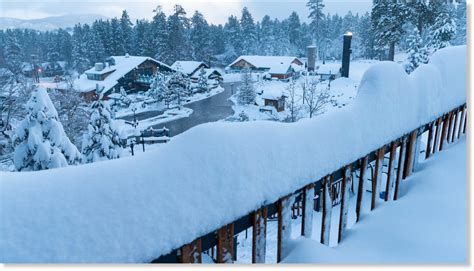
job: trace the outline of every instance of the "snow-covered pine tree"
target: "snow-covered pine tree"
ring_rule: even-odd
[[[79,163],[81,158],[81,154],[71,142],[65,133],[62,125],[59,120],[57,112],[45,89],[41,88],[36,88],[32,93],[27,105],[28,114],[17,128],[13,140],[15,147],[13,158],[15,168],[19,171],[34,171],[62,167]]]
[[[256,33],[256,29],[255,25],[254,20],[247,7],[244,7],[242,11],[242,16],[240,21],[241,29],[241,34],[243,38],[242,41],[242,54],[247,55],[255,53],[257,38]]]
[[[191,94],[190,86],[190,82],[188,78],[181,71],[179,63],[176,68],[177,72],[173,73],[167,83],[168,92],[166,94],[165,98],[165,102],[169,105],[172,101],[176,100],[177,104],[181,106],[182,98],[183,98]]]
[[[88,53],[87,46],[84,33],[83,28],[79,23],[78,25],[74,26],[73,30],[72,43],[73,41],[72,54],[73,67],[77,72],[82,73],[90,67],[91,63],[87,57]]]
[[[189,27],[189,20],[186,16],[186,13],[184,9],[181,5],[174,5],[174,13],[168,17],[167,25],[168,35],[166,53],[162,55],[163,58],[166,63],[173,63],[176,61],[189,58],[190,56],[190,46],[186,31]]]
[[[133,35],[132,30],[133,32],[132,26],[132,22],[131,24],[130,18],[126,10],[123,10],[122,15],[120,19],[120,28],[122,36],[122,47],[124,48],[125,52],[131,54],[133,50],[134,50],[132,46],[133,46],[132,39]]]
[[[6,66],[10,71],[13,75],[17,76],[21,75],[24,55],[24,49],[21,45],[18,38],[15,33],[7,30],[5,39],[5,43],[3,47],[3,54],[5,61]]]
[[[190,40],[194,49],[193,59],[199,61],[206,61],[210,58],[211,54],[211,46],[210,41],[211,43],[209,32],[209,26],[203,15],[200,12],[196,11],[191,19],[191,23],[192,27],[190,35]]]
[[[152,48],[149,49],[154,51],[152,55],[154,55],[156,59],[164,59],[166,56],[167,45],[168,35],[167,22],[167,18],[165,14],[162,10],[162,7],[158,5],[154,11],[155,13],[153,19],[146,32],[146,39],[151,39]]]
[[[252,80],[252,75],[250,69],[245,69],[242,73],[242,81],[237,94],[237,99],[239,104],[243,105],[247,105],[255,103],[256,95],[256,94]]]
[[[407,48],[408,62],[405,68],[406,72],[409,73],[413,72],[420,64],[424,64],[428,63],[429,59],[429,53],[425,46],[424,48],[422,37],[421,39],[418,28],[414,28],[412,32],[407,39],[408,49]]]
[[[321,37],[321,30],[320,25],[324,17],[323,9],[325,6],[323,2],[323,0],[308,0],[307,4],[305,5],[309,8],[310,12],[308,18],[312,20],[311,21],[310,25],[314,34],[313,34],[312,38],[314,43],[318,44],[319,41]]]
[[[197,85],[197,87],[199,92],[208,92],[209,90],[208,84],[208,80],[206,76],[206,72],[203,67],[202,69],[201,67],[199,74]]]
[[[162,73],[158,72],[157,72],[153,79],[149,89],[147,93],[148,96],[159,102],[164,100],[168,94],[168,88],[166,82],[166,78]]]
[[[101,94],[98,99],[91,104],[90,111],[90,118],[88,128],[88,132],[84,138],[82,148],[84,163],[90,163],[98,161],[120,158],[123,149],[121,144],[119,135],[110,110],[108,105],[102,98]]]
[[[441,4],[443,5],[439,8],[439,12],[431,29],[431,38],[430,47],[435,51],[442,48],[450,46],[450,41],[455,37],[456,33],[456,21],[454,17],[454,13],[452,4]]]

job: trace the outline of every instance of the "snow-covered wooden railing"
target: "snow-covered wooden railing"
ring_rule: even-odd
[[[216,248],[216,255],[214,260],[218,263],[232,263],[234,258],[234,236],[248,229],[252,229],[252,263],[264,263],[266,251],[266,236],[267,218],[272,215],[278,214],[277,261],[279,262],[288,254],[287,243],[290,238],[291,226],[291,208],[295,200],[302,203],[302,210],[301,235],[309,238],[312,236],[313,210],[315,196],[320,194],[322,216],[320,242],[329,246],[329,235],[331,224],[331,215],[333,207],[333,200],[330,195],[334,183],[339,180],[342,184],[338,230],[338,243],[343,240],[347,227],[349,184],[355,171],[359,171],[359,180],[356,192],[356,223],[361,219],[366,180],[372,174],[371,201],[371,210],[375,210],[378,192],[385,191],[384,202],[400,199],[400,188],[402,181],[408,178],[412,172],[416,171],[419,160],[422,153],[421,138],[424,133],[428,134],[423,158],[427,159],[437,152],[442,151],[446,144],[453,143],[466,133],[467,119],[467,105],[463,104],[430,122],[397,139],[379,148],[317,181],[309,184],[293,192],[273,203],[265,205],[259,209],[198,239],[154,260],[153,263],[202,263],[202,252]],[[389,155],[388,171],[386,175],[385,187],[381,187],[383,175],[383,158]],[[368,173],[368,165],[375,162],[375,168],[373,174]]]

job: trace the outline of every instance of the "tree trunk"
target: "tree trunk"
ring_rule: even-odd
[[[395,44],[393,41],[390,45],[389,53],[389,57],[388,55],[389,59],[387,60],[391,61],[394,61],[395,49]]]

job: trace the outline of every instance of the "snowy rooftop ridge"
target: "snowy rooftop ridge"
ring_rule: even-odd
[[[269,73],[282,74],[286,73],[291,66],[292,68],[292,61],[298,60],[303,63],[303,62],[296,57],[292,56],[268,56],[248,55],[244,55],[239,57],[233,62],[226,67],[229,68],[241,60],[244,60],[251,64],[257,68],[269,69]]]
[[[167,67],[171,69],[171,67],[157,60],[150,57],[142,56],[127,56],[111,56],[115,61],[115,65],[105,66],[104,69],[99,72],[96,71],[94,67],[84,72],[80,77],[80,78],[74,81],[74,85],[77,90],[81,92],[86,92],[91,91],[96,89],[96,85],[98,84],[100,88],[104,87],[104,91],[107,91],[114,87],[118,82],[118,80],[124,76],[129,72],[144,62],[148,60],[158,63],[158,65]],[[89,80],[85,74],[91,73],[95,73],[102,74],[112,72],[103,81]]]
[[[466,102],[466,70],[457,67],[466,67],[466,46],[444,48],[433,55],[429,65],[423,65],[408,76],[401,65],[389,62],[374,65],[364,74],[356,101],[343,109],[295,123],[257,122],[234,123],[218,122],[198,126],[176,137],[171,142],[140,156],[37,172],[14,173],[0,172],[0,204],[2,211],[0,242],[0,261],[5,263],[20,262],[74,262],[109,263],[148,262],[223,226],[318,179],[340,168]]]
[[[194,61],[175,61],[171,66],[174,70],[178,70],[178,68],[180,68],[179,70],[184,73],[190,75],[191,75],[200,67],[198,66],[204,65],[206,68],[207,66],[204,62]]]

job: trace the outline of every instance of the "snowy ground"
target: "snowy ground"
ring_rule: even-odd
[[[373,60],[358,60],[351,62],[350,74],[349,78],[339,78],[331,82],[327,81],[320,82],[318,86],[318,90],[329,88],[331,102],[327,104],[325,108],[317,114],[323,114],[335,109],[341,108],[346,106],[354,99],[357,94],[357,90],[363,75],[368,68],[380,61]],[[235,94],[231,99],[234,103],[233,109],[235,113],[229,120],[238,119],[242,111],[248,116],[250,121],[261,120],[266,120],[283,121],[288,117],[289,113],[288,107],[289,99],[287,99],[287,103],[285,111],[281,112],[260,112],[260,107],[265,105],[262,96],[269,94],[279,96],[282,92],[288,96],[288,87],[291,83],[276,80],[270,81],[265,81],[258,77],[258,74],[254,74],[255,88],[256,92],[263,95],[257,95],[256,104],[259,106],[251,105],[238,105]],[[309,118],[309,111],[303,103],[303,91],[301,86],[307,79],[303,76],[296,80],[296,94],[297,105],[301,107],[299,118]],[[240,74],[227,74],[228,80],[236,80]],[[307,80],[317,80],[319,77],[310,76]],[[317,65],[323,64],[318,62]]]
[[[466,139],[462,138],[458,143],[451,145],[445,150],[420,163],[417,172],[402,182],[401,197],[398,201],[386,203],[379,199],[374,211],[370,212],[370,193],[366,193],[360,222],[355,225],[355,195],[351,199],[347,235],[341,244],[337,245],[337,233],[340,205],[333,208],[330,247],[320,244],[319,239],[321,227],[321,213],[314,212],[312,238],[308,239],[300,236],[301,226],[301,218],[292,221],[292,251],[282,262],[287,263],[302,263],[395,264],[467,264],[466,179]],[[252,230],[249,228],[247,240],[244,232],[238,235],[238,263],[251,263]],[[276,263],[277,221],[268,221],[266,263]],[[446,189],[446,180],[449,180],[449,189]]]

